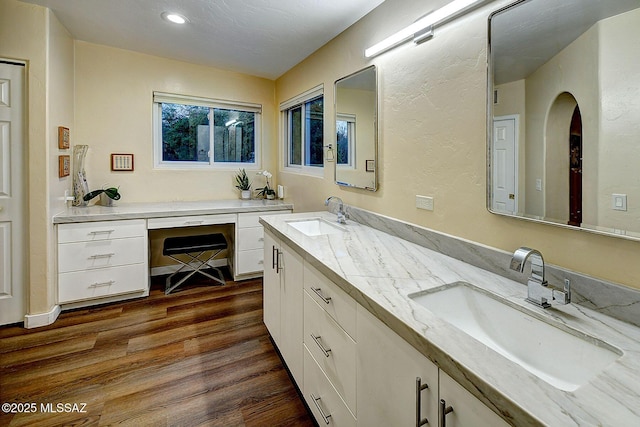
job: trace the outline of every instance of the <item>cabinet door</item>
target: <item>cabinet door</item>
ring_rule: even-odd
[[[264,265],[263,288],[263,314],[264,322],[268,330],[276,344],[280,345],[280,298],[280,275],[276,263],[277,252],[280,248],[279,242],[274,236],[265,231],[264,240]]]
[[[448,427],[462,427],[466,426],[483,427],[505,427],[510,426],[505,421],[481,402],[443,371],[440,371],[440,383],[439,385],[440,397],[444,402],[445,407],[451,407],[452,411],[444,415],[446,423],[439,423]]]
[[[416,427],[417,405],[420,404],[419,411],[420,420],[426,418],[431,426],[438,424],[438,368],[404,340],[361,306],[357,305],[357,346],[358,350],[357,395],[357,420],[359,426],[378,427]],[[421,384],[429,386],[421,391],[417,390],[417,377]]]
[[[282,355],[289,369],[300,388],[302,388],[303,372],[303,261],[302,257],[282,243],[279,258],[281,279],[280,322],[280,341],[278,345]]]

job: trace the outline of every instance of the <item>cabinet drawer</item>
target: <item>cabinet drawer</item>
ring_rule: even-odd
[[[134,264],[146,262],[147,256],[147,245],[145,237],[137,237],[135,238],[100,240],[86,242],[64,243],[58,245],[58,272],[61,273],[89,269],[102,268],[123,265]]]
[[[241,251],[243,250],[262,249],[264,242],[264,235],[263,226],[239,229],[238,232],[237,250]]]
[[[264,268],[263,262],[264,254],[263,249],[253,249],[255,250],[242,251],[237,253],[238,257],[238,260],[236,268],[236,274],[240,275],[241,274],[263,272]]]
[[[58,293],[58,303],[64,303],[133,292],[142,292],[148,287],[147,268],[145,263],[117,267],[105,268],[86,271],[71,272],[59,274]]]
[[[356,426],[356,420],[316,362],[309,352],[305,348],[304,355],[304,397],[315,418],[319,425],[323,426],[327,424],[320,412],[321,409],[326,417],[330,416],[330,425],[336,427]]]
[[[311,266],[305,265],[304,278],[305,289],[309,294],[351,337],[356,337],[356,301],[335,284]]]
[[[102,240],[132,237],[145,237],[147,232],[145,220],[125,220],[121,221],[109,221],[91,222],[68,224],[58,224],[58,243],[64,243]]]
[[[258,219],[262,216],[272,215],[283,214],[291,213],[291,210],[282,210],[278,211],[255,212],[245,213],[238,213],[238,228],[244,228],[261,226]]]
[[[306,291],[304,297],[304,344],[345,402],[352,412],[356,414],[356,344],[349,336],[312,298]]]
[[[156,218],[152,218],[148,219],[148,228],[151,229],[174,228],[179,227],[200,226],[222,224],[235,224],[237,218],[236,214],[218,214],[216,215],[207,215],[187,216]]]

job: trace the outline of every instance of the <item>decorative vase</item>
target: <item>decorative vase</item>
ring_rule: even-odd
[[[241,199],[246,200],[250,199],[251,197],[251,191],[249,190],[242,190],[241,193]]]
[[[72,203],[73,206],[85,206],[89,203],[82,198],[89,192],[84,167],[85,158],[89,147],[88,145],[75,145],[73,151],[73,191],[74,199]]]
[[[273,194],[267,194],[266,197],[267,199],[271,200],[275,199],[275,195]]]

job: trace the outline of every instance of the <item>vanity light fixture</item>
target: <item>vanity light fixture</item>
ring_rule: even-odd
[[[429,39],[433,36],[433,29],[436,25],[441,24],[461,15],[486,0],[455,0],[441,8],[419,19],[412,24],[365,50],[365,57],[370,58],[395,47],[413,38],[415,43],[418,44]]]
[[[172,23],[179,24],[184,24],[188,22],[188,19],[182,15],[176,13],[170,12],[163,12],[161,15],[162,18],[167,21]]]

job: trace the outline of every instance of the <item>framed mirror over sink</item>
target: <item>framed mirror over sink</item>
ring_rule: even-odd
[[[338,185],[377,191],[377,140],[378,136],[377,121],[377,75],[375,66],[370,66],[340,79],[335,82],[336,141],[333,147],[335,167],[335,181]]]
[[[633,239],[640,239],[640,42],[640,2],[636,0],[563,0],[521,0],[496,12],[489,17],[488,94],[488,192],[488,209],[494,213]]]

